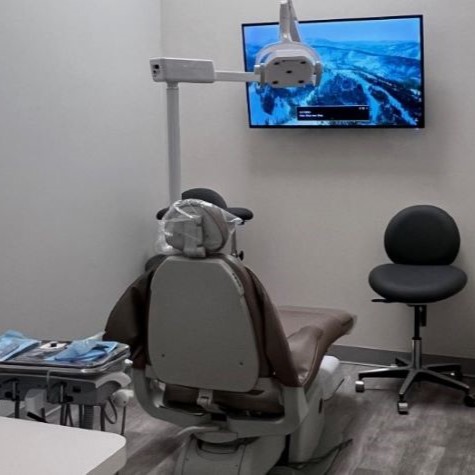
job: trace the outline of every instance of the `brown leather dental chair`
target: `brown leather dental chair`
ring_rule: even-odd
[[[144,357],[134,368],[133,377],[137,399],[146,411],[154,417],[180,425],[188,436],[178,460],[174,474],[187,475],[264,475],[278,463],[286,464],[301,463],[310,460],[321,442],[325,416],[325,400],[332,396],[342,381],[337,359],[324,354],[334,341],[350,331],[355,318],[346,311],[292,307],[275,308],[258,278],[238,258],[221,252],[230,235],[225,211],[200,200],[183,200],[174,204],[163,218],[165,238],[176,253],[163,259],[147,275],[146,280],[130,289],[131,300],[136,299],[141,285],[146,282],[147,311],[142,320]],[[107,332],[109,336],[118,338],[127,298],[110,316]]]

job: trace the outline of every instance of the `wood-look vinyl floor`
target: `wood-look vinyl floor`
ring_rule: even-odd
[[[409,396],[410,414],[405,416],[399,415],[396,410],[397,392],[399,385],[398,380],[366,380],[366,393],[358,394],[353,390],[357,372],[368,368],[343,363],[346,378],[345,382],[327,406],[328,423],[332,430],[341,431],[344,439],[353,438],[353,443],[340,452],[328,474],[333,475],[475,475],[475,408],[466,408],[462,402],[462,396],[459,392],[427,383],[416,384]],[[176,437],[179,427],[150,418],[135,402],[129,408],[126,433],[128,452],[128,462],[120,475],[171,475],[178,450],[183,440]],[[320,472],[310,466],[301,472],[310,475]],[[475,381],[470,381],[475,389]]]

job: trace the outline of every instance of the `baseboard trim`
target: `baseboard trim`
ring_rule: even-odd
[[[354,363],[367,364],[381,366],[388,366],[394,363],[396,357],[410,359],[410,353],[401,352],[360,347],[355,347],[343,345],[334,345],[329,348],[328,354],[336,357],[343,361]],[[475,377],[475,359],[443,356],[437,355],[424,355],[424,364],[445,363],[456,363],[460,364],[465,375],[469,377]]]

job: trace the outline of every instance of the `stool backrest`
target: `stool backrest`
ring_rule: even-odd
[[[403,209],[392,218],[387,227],[384,239],[385,249],[388,256],[394,263],[412,265],[449,265],[456,259],[460,246],[460,236],[458,228],[453,218],[445,211],[435,206],[429,205],[418,205]]]

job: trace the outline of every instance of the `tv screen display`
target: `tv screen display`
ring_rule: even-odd
[[[409,128],[424,128],[423,24],[422,15],[393,17],[312,21],[300,22],[301,40],[317,50],[323,63],[323,75],[318,87],[311,86],[288,88],[275,88],[257,83],[247,83],[249,121],[251,127],[300,127]],[[279,26],[275,23],[242,25],[243,41],[246,71],[253,71],[256,55],[263,46],[279,41]]]

